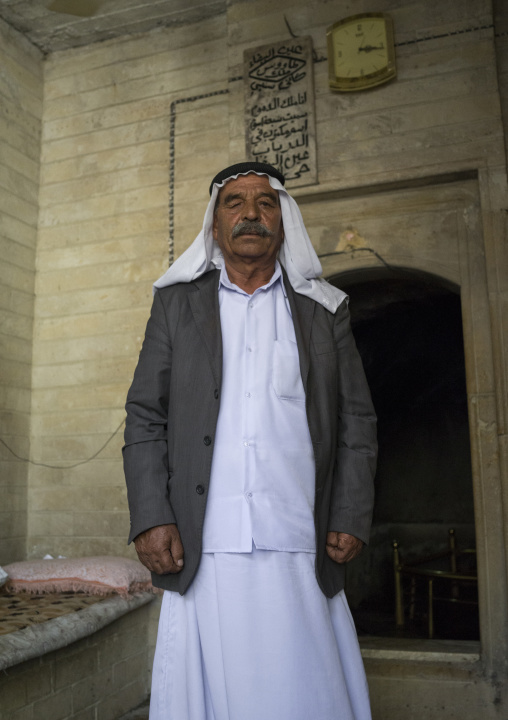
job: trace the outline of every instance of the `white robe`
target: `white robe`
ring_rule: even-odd
[[[253,549],[252,553],[225,553],[203,554],[197,576],[185,595],[165,591],[162,607],[153,670],[150,720],[367,720],[371,718],[367,684],[355,628],[343,591],[330,600],[323,595],[317,584],[314,565],[315,554],[259,550]]]

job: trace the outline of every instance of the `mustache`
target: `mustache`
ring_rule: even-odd
[[[262,237],[272,237],[276,234],[266,227],[266,226],[259,222],[255,221],[244,221],[235,225],[232,231],[232,235],[233,239],[237,238],[239,235],[246,234],[256,234]]]

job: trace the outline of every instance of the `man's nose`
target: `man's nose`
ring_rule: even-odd
[[[259,220],[260,215],[259,210],[258,203],[254,200],[250,200],[245,203],[244,210],[244,218],[250,220]]]

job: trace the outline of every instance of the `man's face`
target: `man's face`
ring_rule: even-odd
[[[229,181],[220,189],[213,224],[213,236],[224,256],[226,265],[235,265],[241,263],[267,265],[274,263],[283,238],[282,218],[278,192],[271,187],[267,176],[248,174]]]

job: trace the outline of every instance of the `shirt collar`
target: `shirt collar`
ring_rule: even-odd
[[[237,292],[241,294],[247,295],[249,294],[230,281],[224,262],[220,266],[219,290],[223,287]],[[268,289],[278,281],[280,282],[285,296],[287,295],[282,280],[282,273],[281,266],[278,260],[276,260],[274,272],[269,282],[257,289],[255,292]]]

